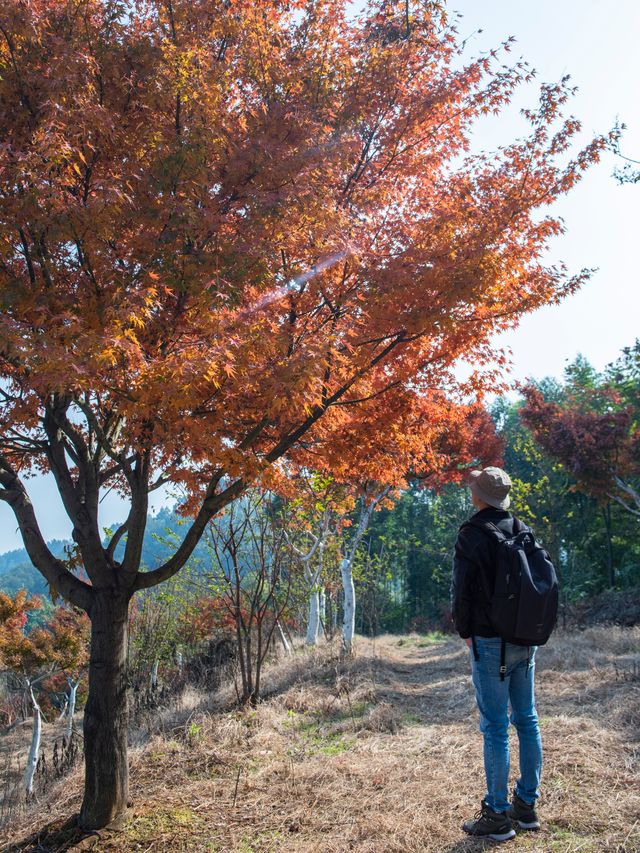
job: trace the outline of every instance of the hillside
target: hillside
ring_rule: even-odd
[[[19,589],[24,588],[34,595],[44,595],[47,591],[47,584],[44,578],[33,566],[25,549],[14,549],[0,555],[0,590],[13,596]],[[73,543],[62,540],[52,540],[47,544],[54,556],[60,558],[64,557],[66,547]]]
[[[175,549],[175,543],[180,541],[184,534],[184,520],[173,510],[164,507],[155,516],[149,516],[143,544],[142,565],[147,568],[153,569],[169,558]],[[12,595],[20,589],[25,588],[33,595],[44,595],[47,591],[47,584],[43,577],[32,565],[25,549],[15,549],[0,555],[0,590]],[[199,542],[190,561],[191,565],[207,564],[211,558],[205,542]],[[48,544],[55,557],[65,557],[65,547],[71,547],[74,543],[69,540],[54,540]],[[116,549],[116,559],[123,555],[125,536]]]
[[[471,853],[485,849],[482,843],[464,839],[459,824],[476,810],[483,792],[481,742],[468,671],[467,652],[458,640],[411,636],[359,640],[357,658],[344,665],[333,648],[298,652],[294,659],[271,665],[265,687],[268,698],[254,711],[233,710],[231,687],[212,700],[189,693],[179,709],[154,716],[150,732],[137,740],[132,759],[132,808],[122,830],[81,839],[67,821],[79,807],[80,771],[69,778],[50,805],[1,837],[2,851],[55,851],[89,849],[104,851],[206,851],[218,853],[312,853]],[[545,825],[539,834],[521,835],[504,849],[548,853],[635,852],[640,851],[640,669],[640,628],[599,628],[560,634],[539,654],[538,700],[545,750],[545,774],[540,811]],[[517,766],[517,748],[514,742],[513,766]]]

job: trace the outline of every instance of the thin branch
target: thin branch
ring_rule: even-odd
[[[109,560],[113,560],[113,556],[118,543],[129,527],[130,519],[130,515],[125,522],[115,531],[106,549],[106,555]]]
[[[100,487],[104,486],[112,476],[116,475],[117,473],[124,472],[125,466],[131,469],[131,465],[135,460],[135,454],[131,454],[130,456],[100,472],[98,476],[98,483]]]
[[[386,393],[393,388],[401,384],[406,380],[400,379],[389,384],[382,389],[368,396],[347,400],[339,401],[333,404],[336,406],[347,406],[367,402],[373,400]]]

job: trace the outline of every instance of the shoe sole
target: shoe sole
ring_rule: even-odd
[[[512,828],[509,832],[501,834],[496,833],[483,836],[487,838],[495,841],[502,842],[509,840],[515,837],[516,833]]]
[[[538,821],[532,822],[524,822],[516,819],[515,823],[516,822],[519,828],[525,831],[536,831],[540,829],[540,824]]]
[[[508,832],[502,833],[480,834],[470,833],[463,825],[463,830],[470,836],[481,839],[486,839],[501,842],[509,840],[515,837],[516,833],[514,829],[509,830]]]

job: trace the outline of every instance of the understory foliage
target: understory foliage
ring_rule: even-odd
[[[640,479],[640,340],[633,348],[629,348],[604,376],[599,376],[585,363],[579,362],[568,370],[568,382],[558,399],[545,395],[543,390],[531,385],[524,389],[526,403],[520,413],[522,421],[531,431],[536,441],[547,454],[562,464],[574,480],[579,489],[602,503],[615,502],[640,520],[640,491],[635,487]]]
[[[89,622],[85,614],[73,607],[61,606],[54,609],[40,622],[34,626],[29,625],[29,615],[40,610],[42,606],[41,598],[29,596],[27,590],[21,590],[12,597],[0,591],[0,667],[4,673],[13,677],[8,680],[10,691],[2,696],[4,724],[13,722],[10,707],[11,687],[15,693],[33,686],[43,709],[60,712],[64,707],[68,686],[67,680],[80,681],[88,666]]]

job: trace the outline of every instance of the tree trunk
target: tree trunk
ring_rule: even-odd
[[[288,640],[282,626],[280,619],[276,619],[276,628],[286,656],[290,656],[292,654],[292,650],[291,645]]]
[[[263,627],[262,620],[258,619],[256,625],[256,641],[257,649],[255,655],[254,677],[251,698],[251,704],[255,707],[260,699],[261,677],[261,671],[263,659]]]
[[[67,697],[65,697],[63,708],[58,718],[59,721],[63,721],[67,716],[69,700],[67,695]]]
[[[246,680],[247,684],[243,700],[245,704],[252,700],[254,689],[254,677],[252,655],[252,647],[251,626],[250,623],[245,632],[245,662]]]
[[[343,633],[342,640],[343,652],[350,655],[353,651],[353,641],[355,630],[355,588],[353,578],[353,566],[357,550],[367,528],[372,513],[381,501],[385,499],[391,490],[391,486],[386,486],[368,499],[364,496],[358,526],[352,538],[348,549],[341,560],[340,567],[344,597],[343,608]]]
[[[158,678],[159,660],[155,658],[152,668],[150,678],[150,686],[151,690],[155,691],[158,686]]]
[[[352,563],[349,559],[343,559],[340,566],[344,596],[343,634],[342,641],[344,653],[351,654],[353,650],[353,640],[355,628],[355,588],[353,580]]]
[[[24,790],[29,797],[33,792],[33,781],[37,765],[39,748],[40,748],[42,723],[41,716],[41,710],[35,698],[33,688],[29,684],[29,692],[33,708],[33,723],[31,744],[23,779]]]
[[[306,644],[316,646],[318,641],[319,625],[319,592],[318,588],[315,584],[311,589],[309,596],[308,621],[306,639]]]
[[[244,646],[243,631],[240,619],[238,608],[236,608],[235,622],[236,624],[236,641],[237,657],[240,667],[242,683],[242,694],[240,695],[238,691],[238,698],[241,703],[248,694],[248,682],[245,659],[245,651]]]
[[[321,587],[319,591],[319,620],[318,631],[319,637],[325,638],[326,636],[325,628],[326,618],[326,592],[324,587]]]
[[[101,829],[125,813],[128,797],[128,770],[127,737],[128,731],[127,674],[128,597],[120,592],[108,589],[95,591],[90,612],[91,626],[91,645],[88,698],[84,713],[85,781],[84,798],[80,814],[80,825],[87,829]]]
[[[69,743],[72,737],[73,732],[74,718],[76,706],[77,691],[80,683],[80,677],[75,680],[69,680],[69,691],[67,713],[67,719],[66,734],[67,742]]]

